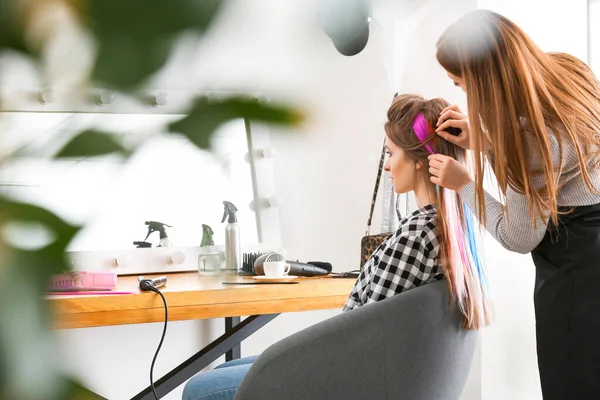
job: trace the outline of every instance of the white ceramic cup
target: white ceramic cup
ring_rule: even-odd
[[[268,262],[263,262],[263,269],[265,276],[270,277],[282,277],[288,274],[290,270],[290,265],[283,261],[272,261]]]

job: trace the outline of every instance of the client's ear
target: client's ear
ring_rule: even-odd
[[[416,169],[418,170],[422,168],[424,163],[423,161],[419,161],[417,162],[416,163]]]

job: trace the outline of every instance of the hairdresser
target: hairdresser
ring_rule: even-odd
[[[468,117],[455,106],[446,107],[438,122],[437,133],[446,140],[474,151],[474,177],[453,158],[438,154],[429,157],[432,182],[456,191],[484,225],[489,233],[508,250],[525,254],[531,252],[536,269],[534,297],[538,363],[544,400],[600,399],[600,168],[597,164],[599,159],[600,109],[600,84],[592,72],[582,61],[568,54],[542,52],[519,27],[505,17],[486,10],[478,10],[465,15],[446,30],[437,43],[437,59],[455,85],[461,87],[467,95]],[[483,189],[485,161],[492,165],[504,202],[499,202]],[[444,131],[449,127],[461,128],[461,135],[453,136]]]

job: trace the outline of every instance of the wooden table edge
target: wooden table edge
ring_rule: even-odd
[[[347,298],[347,295],[334,295],[308,299],[304,298],[256,301],[251,302],[225,303],[206,305],[190,305],[169,307],[169,321],[195,320],[253,315],[308,311],[313,311],[342,308]],[[164,321],[164,306],[144,309],[115,310],[78,313],[59,314],[55,315],[53,328],[58,330],[84,328],[89,328],[105,326],[116,326],[160,322]]]

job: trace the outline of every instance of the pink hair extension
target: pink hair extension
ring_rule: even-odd
[[[427,138],[433,133],[429,126],[423,114],[419,113],[415,119],[412,126],[415,133],[420,142],[425,142],[429,139]],[[434,154],[433,148],[427,143],[423,144],[430,154]]]
[[[463,268],[457,268],[457,266],[464,266],[465,264],[464,244],[462,242],[462,233],[459,208],[457,203],[455,194],[449,190],[444,188],[444,192],[445,206],[447,213],[446,217],[448,225],[451,255],[449,255],[454,274],[454,286],[456,290],[457,299],[462,299],[466,296],[465,281],[465,272]]]

